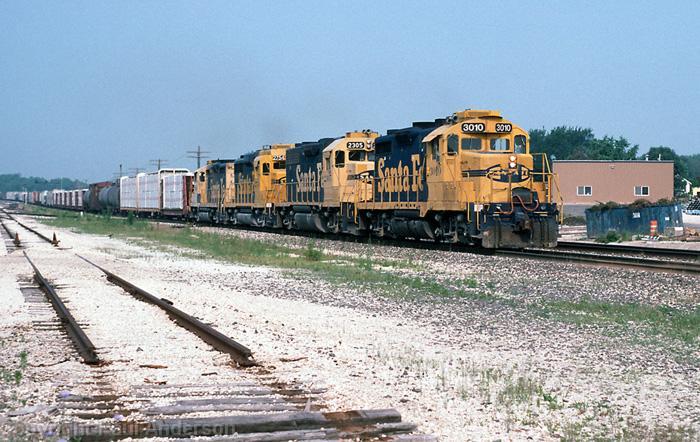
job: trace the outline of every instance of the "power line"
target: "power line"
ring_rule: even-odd
[[[187,151],[187,153],[192,155],[188,155],[188,158],[196,158],[197,160],[197,169],[199,169],[201,165],[201,160],[207,157],[203,154],[207,154],[211,152],[207,151],[203,151],[200,146],[197,146],[197,150],[189,151]]]
[[[161,169],[161,165],[165,165],[167,162],[167,160],[161,159],[153,159],[155,160],[150,160],[150,163],[154,165],[156,165],[156,170],[160,170]]]

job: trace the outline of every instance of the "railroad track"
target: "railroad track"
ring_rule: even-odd
[[[694,260],[700,260],[700,250],[677,249],[673,248],[663,247],[636,246],[620,244],[611,244],[569,241],[558,241],[557,250],[581,250],[616,253],[622,253],[641,256],[661,256],[677,258],[686,258]]]
[[[164,298],[157,297],[140,288],[121,277],[92,262],[83,256],[76,255],[81,259],[103,272],[107,277],[108,281],[120,287],[136,298],[156,306],[165,311],[175,322],[198,336],[213,347],[220,351],[228,354],[240,365],[246,367],[257,365],[249,348],[224,335],[212,327],[205,324],[201,321],[175,307],[173,303]]]
[[[59,242],[54,232],[53,238],[50,238],[21,222],[14,217],[8,212],[4,209],[0,208],[0,212],[4,213],[7,218],[8,218],[23,228],[37,236],[46,242],[58,248]]]
[[[80,318],[76,320],[58,295],[57,290],[41,272],[36,257],[33,261],[25,252],[25,256],[32,268],[38,287],[22,286],[22,292],[30,305],[43,308],[43,316],[34,323],[35,332],[65,329],[87,369],[80,377],[81,381],[58,385],[61,390],[53,403],[45,406],[46,410],[60,415],[60,422],[46,422],[37,427],[56,436],[86,441],[106,441],[129,437],[135,439],[159,437],[189,438],[198,436],[202,440],[220,441],[227,437],[249,441],[270,441],[320,439],[407,441],[434,441],[434,437],[416,434],[417,425],[402,421],[401,414],[395,409],[365,409],[336,412],[327,410],[323,396],[325,389],[309,389],[281,383],[264,367],[251,369],[255,382],[243,380],[251,377],[251,371],[239,382],[223,384],[219,382],[124,384],[117,380],[125,369],[126,360],[110,361],[122,351],[111,354],[110,340],[104,341],[104,327],[100,327],[103,347],[96,348],[81,326]],[[78,255],[74,255],[103,272],[110,283],[115,284],[135,297],[165,310],[172,320],[221,352],[228,353],[237,364],[227,364],[222,366],[251,366],[256,363],[250,350],[176,307],[168,300],[147,292],[120,276]],[[153,355],[143,354],[144,362],[136,360],[127,366],[152,361]],[[130,333],[128,327],[112,331],[119,343],[119,333]],[[155,370],[168,367],[148,364],[135,366]],[[47,346],[53,349],[57,346],[56,340],[45,335],[43,339],[52,339]],[[51,321],[50,309],[55,309],[59,322]],[[100,322],[91,316],[93,329]],[[44,253],[60,253],[44,247]],[[71,348],[65,346],[64,354],[70,354]],[[71,372],[84,369],[72,367]]]
[[[96,348],[56,292],[54,287],[46,280],[32,260],[29,257],[26,252],[23,252],[25,257],[33,269],[34,273],[34,279],[39,285],[44,292],[64,327],[67,334],[75,345],[78,352],[86,364],[99,364],[101,361],[96,352]]]
[[[2,217],[0,217],[0,224],[10,240],[6,243],[6,247],[9,253],[15,250],[20,248],[22,245],[18,233],[10,230],[10,229],[4,221]]]
[[[675,261],[645,258],[627,256],[603,254],[571,252],[556,250],[539,249],[521,250],[514,250],[500,249],[496,251],[496,256],[505,256],[525,258],[544,259],[557,261],[620,266],[637,268],[647,270],[679,272],[693,274],[700,274],[700,263],[694,262]]]
[[[347,242],[366,243],[407,248],[430,250],[436,250],[487,255],[518,257],[536,259],[545,259],[569,262],[618,266],[654,271],[679,272],[694,274],[700,273],[700,263],[685,261],[653,259],[646,256],[661,256],[675,258],[688,258],[700,261],[700,252],[691,250],[631,246],[607,244],[564,242],[556,249],[528,249],[520,250],[498,249],[486,249],[458,244],[384,238],[358,237],[347,235],[333,236],[332,239]],[[329,239],[328,235],[314,232],[294,231],[282,229],[256,228],[245,226],[224,226],[228,228],[257,232],[262,232],[322,239]],[[178,225],[187,224],[183,221],[173,220],[154,220],[154,222],[164,222]],[[567,251],[567,247],[599,253],[582,253]],[[618,256],[622,253],[635,256]]]

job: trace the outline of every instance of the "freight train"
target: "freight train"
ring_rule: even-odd
[[[492,110],[464,110],[443,119],[413,123],[411,127],[389,130],[384,136],[369,130],[347,133],[343,136],[302,143],[265,146],[234,159],[212,160],[192,173],[185,169],[166,169],[122,178],[118,181],[91,184],[88,189],[73,191],[54,191],[51,196],[33,195],[39,204],[93,211],[132,212],[139,216],[177,217],[197,222],[276,229],[304,230],[334,234],[370,235],[378,237],[405,238],[477,245],[490,248],[556,247],[561,202],[553,199],[557,178],[551,171],[545,154],[531,154],[527,132]]]

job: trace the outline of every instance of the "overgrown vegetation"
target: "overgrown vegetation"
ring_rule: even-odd
[[[674,338],[685,344],[696,344],[700,331],[700,309],[684,310],[668,307],[629,303],[619,304],[585,299],[576,301],[550,300],[527,304],[500,294],[491,282],[481,283],[474,278],[450,279],[442,275],[418,275],[412,271],[419,266],[408,260],[384,260],[365,255],[358,257],[336,255],[320,249],[315,241],[311,241],[303,248],[293,248],[266,241],[210,233],[185,227],[176,229],[134,218],[117,218],[87,214],[78,218],[71,212],[55,211],[57,217],[42,222],[59,227],[74,228],[87,233],[119,236],[129,239],[147,242],[149,246],[159,248],[176,246],[190,251],[200,258],[213,258],[243,264],[281,268],[291,277],[308,279],[310,271],[312,277],[336,285],[369,291],[378,295],[399,298],[423,298],[432,296],[443,299],[463,298],[478,302],[495,303],[517,309],[521,312],[577,325],[594,324],[624,326],[634,324],[650,335]],[[610,240],[618,240],[620,236],[616,236]]]
[[[223,238],[219,234],[203,232],[186,227],[179,229],[166,228],[134,217],[118,218],[88,214],[76,218],[73,213],[62,211],[53,211],[58,217],[42,222],[56,227],[73,228],[86,233],[118,236],[141,240],[157,246],[176,246],[194,250],[203,257],[215,258],[243,264],[275,267],[287,270],[290,276],[300,277],[298,270],[310,271],[317,277],[334,284],[350,284],[354,287],[369,289],[387,296],[398,297],[414,297],[420,295],[430,295],[442,297],[459,297],[485,301],[497,301],[496,297],[477,291],[477,281],[473,279],[456,280],[449,283],[390,271],[397,268],[404,270],[414,266],[409,260],[379,260],[366,256],[357,258],[327,254],[317,246],[316,241],[309,241],[303,250],[282,246],[265,241],[229,236]]]
[[[617,208],[626,208],[632,211],[636,211],[642,209],[650,207],[671,205],[675,203],[667,198],[662,198],[655,202],[644,199],[638,199],[627,205],[618,203],[613,201],[604,202],[599,202],[588,209],[589,210],[594,212],[599,211],[605,211]]]
[[[622,237],[618,232],[611,230],[604,235],[600,236],[596,238],[596,242],[601,243],[608,244],[606,243],[620,242],[624,239]]]
[[[16,368],[9,368],[0,366],[0,383],[5,385],[10,384],[19,385],[23,377],[23,371],[27,368],[28,360],[28,353],[25,351],[21,351],[18,356],[19,360],[17,364]]]
[[[700,337],[700,307],[684,310],[663,305],[658,306],[634,303],[615,303],[586,299],[574,301],[560,300],[547,302],[537,306],[541,314],[547,317],[577,324],[577,325],[588,324],[615,325],[627,327],[634,326],[641,326],[647,333],[657,336],[664,336],[688,344],[697,344]]]

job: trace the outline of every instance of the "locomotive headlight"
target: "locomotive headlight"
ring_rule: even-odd
[[[511,155],[509,158],[510,163],[511,162],[515,162],[516,161],[516,157],[515,155]]]
[[[513,169],[516,168],[516,163],[513,161],[512,160],[509,164],[509,168]]]

